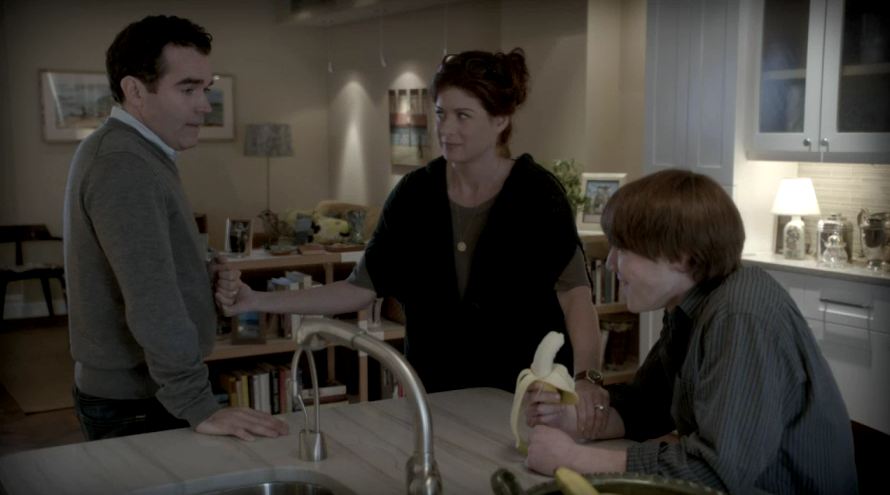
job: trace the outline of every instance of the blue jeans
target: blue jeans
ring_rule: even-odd
[[[75,409],[84,437],[88,440],[96,440],[185,427],[189,426],[187,421],[176,418],[169,413],[156,398],[119,400],[96,397],[83,393],[73,386],[73,394]]]

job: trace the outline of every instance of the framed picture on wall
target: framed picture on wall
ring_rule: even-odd
[[[109,116],[113,104],[113,100],[106,75],[100,72],[70,72],[41,70],[40,75],[40,89],[43,126],[43,139],[50,142],[80,141],[90,134]]]
[[[39,75],[42,121],[42,132],[44,140],[50,142],[76,142],[85,138],[101,125],[111,112],[114,103],[106,74],[101,72],[40,70]],[[212,110],[206,115],[204,125],[200,128],[199,140],[234,140],[234,116],[233,77],[215,74],[213,86],[207,96]]]
[[[577,222],[579,230],[590,231],[602,231],[600,222],[603,210],[607,202],[614,192],[623,184],[626,177],[626,173],[582,173],[581,185],[585,195],[589,200],[578,216]]]
[[[226,222],[225,239],[225,252],[231,255],[238,256],[250,256],[253,239],[252,219],[233,219],[229,218]]]
[[[423,166],[433,158],[429,132],[431,103],[426,88],[416,89],[389,89],[389,104],[391,151],[391,165],[412,166]]]
[[[204,123],[200,129],[199,140],[234,140],[235,136],[234,131],[234,80],[232,76],[224,75],[214,75],[214,82],[207,95],[212,111],[205,116]]]

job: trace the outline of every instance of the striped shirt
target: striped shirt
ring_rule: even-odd
[[[628,449],[627,470],[695,481],[732,493],[857,493],[857,482],[850,421],[834,378],[807,324],[788,293],[762,269],[745,266],[714,286],[697,285],[672,312],[665,312],[662,333],[631,384],[610,389],[612,403],[624,421],[627,438],[643,441],[677,430],[680,443],[643,442]]]

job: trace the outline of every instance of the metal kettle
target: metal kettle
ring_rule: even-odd
[[[890,212],[871,213],[863,207],[856,219],[860,229],[862,255],[867,261],[867,268],[876,271],[886,270],[890,272]]]

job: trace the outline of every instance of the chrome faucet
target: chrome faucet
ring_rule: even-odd
[[[342,345],[358,351],[362,351],[373,357],[395,374],[398,381],[405,387],[414,406],[415,440],[414,453],[407,463],[407,494],[433,495],[442,493],[442,481],[433,453],[433,436],[431,415],[424,387],[417,375],[401,353],[388,344],[369,335],[357,326],[344,321],[326,318],[303,318],[301,325],[293,334],[298,346],[294,354],[291,367],[292,391],[295,400],[299,402],[306,417],[306,426],[300,433],[299,456],[303,460],[316,462],[326,458],[325,443],[319,425],[319,394],[317,373],[311,351],[324,348],[330,343]],[[309,416],[301,396],[296,375],[300,356],[305,349],[311,352],[306,353],[309,360],[311,381],[314,390],[315,418],[314,428],[309,426]]]

